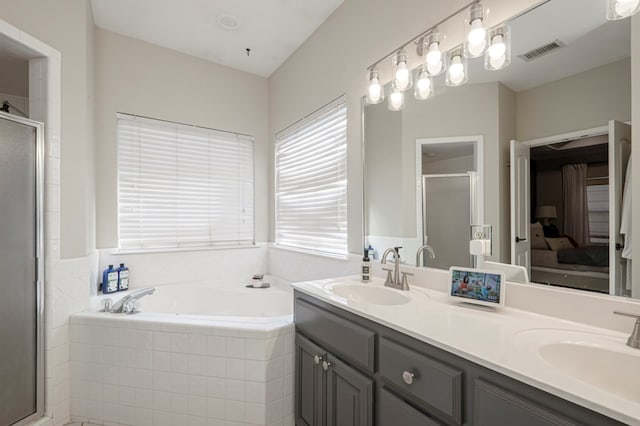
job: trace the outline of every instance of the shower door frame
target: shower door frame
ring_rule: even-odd
[[[25,425],[44,416],[45,369],[44,360],[44,286],[45,279],[44,244],[44,157],[45,153],[44,138],[44,124],[36,121],[0,111],[0,119],[5,119],[12,122],[28,126],[35,129],[36,154],[35,159],[35,169],[36,221],[36,302],[36,412],[12,425],[17,426]]]

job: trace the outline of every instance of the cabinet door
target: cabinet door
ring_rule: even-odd
[[[523,426],[578,426],[577,422],[567,419],[552,411],[545,408],[526,398],[513,394],[482,379],[476,379],[474,387],[474,419],[473,424],[477,426],[510,426],[514,425]]]
[[[408,404],[404,401],[395,396],[383,387],[378,394],[378,411],[377,426],[395,425],[402,426],[442,426],[442,424],[431,418]]]
[[[326,360],[326,355],[323,349],[298,334],[296,336],[295,401],[296,426],[320,426],[324,425],[324,413],[326,385],[324,378],[324,372],[322,368],[322,361]]]
[[[327,426],[373,426],[373,397],[374,381],[333,357],[329,354],[327,363],[322,366],[326,369],[327,393],[326,407],[327,411]]]

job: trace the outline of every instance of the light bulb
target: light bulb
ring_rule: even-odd
[[[407,89],[409,85],[409,71],[406,62],[399,62],[397,66],[395,77],[395,83],[399,90],[403,90]]]
[[[369,90],[369,98],[370,102],[375,103],[379,102],[381,98],[382,89],[378,79],[377,77],[373,77],[370,81]]]
[[[492,38],[490,48],[489,46],[488,52],[491,59],[497,59],[505,56],[506,50],[506,44],[505,46],[503,35],[497,34]]]
[[[462,75],[463,77],[464,73],[464,66],[462,63],[461,56],[457,55],[452,58],[451,64],[449,68],[449,73],[450,77],[458,77]]]
[[[430,44],[428,54],[427,52],[426,61],[428,65],[437,66],[441,66],[442,54],[439,47],[439,43],[435,42]]]
[[[503,55],[495,57],[490,55],[489,60],[489,62],[492,68],[497,70],[503,68],[505,64],[506,60],[506,55],[503,54]]]
[[[640,3],[640,0],[616,0],[614,7],[616,13],[622,17],[627,17],[632,15]]]
[[[427,73],[428,72],[421,72],[417,83],[416,84],[417,90],[417,94],[420,99],[426,99],[429,95],[431,91],[431,81]]]
[[[394,90],[390,96],[390,105],[392,109],[397,110],[402,108],[404,101],[404,95],[401,91]]]
[[[474,56],[478,56],[482,54],[486,46],[486,31],[482,24],[482,19],[476,19],[471,22],[470,26],[471,28],[467,36],[468,48],[469,53]]]

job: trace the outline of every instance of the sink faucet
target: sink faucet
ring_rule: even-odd
[[[425,250],[429,253],[431,259],[435,259],[435,254],[432,247],[428,245],[423,245],[417,250],[416,257],[416,265],[417,267],[422,266],[427,266],[425,265],[424,265],[422,259],[423,259],[422,255]]]
[[[402,279],[400,279],[400,260],[399,249],[403,247],[395,247],[386,249],[383,255],[381,260],[381,264],[386,264],[388,255],[393,253],[394,257],[394,269],[386,268],[381,268],[388,272],[387,277],[384,284],[385,286],[407,291],[409,290],[409,286],[407,280],[407,275],[413,275],[402,271]],[[391,274],[393,271],[393,277]]]
[[[104,311],[112,313],[126,313],[131,314],[138,311],[138,305],[136,302],[143,297],[155,293],[155,287],[147,287],[132,292],[113,303],[108,299],[104,301]]]
[[[614,311],[614,314],[630,317],[636,319],[633,331],[628,339],[626,344],[630,347],[636,349],[640,349],[640,315],[634,314],[618,311]]]

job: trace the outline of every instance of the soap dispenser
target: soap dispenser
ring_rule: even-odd
[[[125,291],[129,289],[129,268],[125,266],[125,264],[120,262],[120,266],[117,270],[118,274],[118,291]]]
[[[102,290],[103,294],[110,294],[118,291],[118,271],[112,267],[113,265],[109,265],[103,272],[102,281]]]
[[[366,247],[364,250],[364,255],[362,261],[361,275],[361,279],[363,283],[368,283],[371,281],[370,272],[371,271],[370,264],[370,260],[368,254],[369,251]]]

